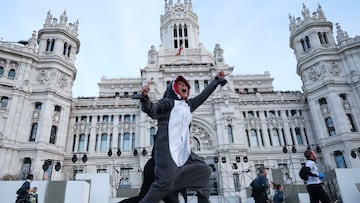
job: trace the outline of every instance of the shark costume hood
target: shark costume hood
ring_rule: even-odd
[[[182,98],[179,91],[177,86],[177,82],[182,81],[188,88],[189,93],[188,94],[189,96],[190,90],[190,85],[186,79],[183,76],[179,75],[172,81],[170,83],[167,87],[167,88],[163,96],[163,98],[170,98],[178,100],[181,100]],[[187,99],[186,97],[185,99]]]

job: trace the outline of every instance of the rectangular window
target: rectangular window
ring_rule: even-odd
[[[97,173],[106,173],[108,171],[105,169],[97,169]]]
[[[72,152],[76,151],[75,150],[76,140],[76,135],[74,135],[73,141]]]
[[[237,173],[233,174],[234,186],[236,192],[240,192],[240,180],[239,175],[240,174]]]
[[[298,144],[301,145],[303,145],[304,144],[301,134],[300,128],[295,128],[296,139]]]
[[[127,114],[127,115],[124,116],[124,122],[130,122],[131,120],[131,116]]]
[[[353,120],[353,118],[352,114],[346,114],[349,127],[351,132],[357,132],[357,130],[355,124]]]
[[[95,151],[99,150],[98,149],[99,135],[100,134],[96,134],[95,143]]]
[[[340,151],[335,151],[334,154],[335,161],[337,166],[337,168],[347,168],[347,166],[342,152]]]
[[[78,152],[84,152],[85,142],[85,134],[80,134],[79,139],[78,148]]]
[[[104,132],[101,136],[101,141],[100,150],[101,152],[105,152],[107,148],[107,143],[108,135],[105,133]]]
[[[197,80],[195,80],[195,93],[199,93],[200,92],[199,81]]]
[[[325,120],[325,121],[328,131],[329,136],[336,136],[336,132],[334,124],[331,117],[327,117]]]
[[[90,134],[88,134],[87,142],[86,147],[86,151],[89,151],[90,141]]]
[[[130,133],[124,133],[123,138],[123,151],[130,151],[131,149],[130,137]]]
[[[35,109],[37,110],[41,110],[42,106],[42,103],[40,102],[36,102],[35,105]]]

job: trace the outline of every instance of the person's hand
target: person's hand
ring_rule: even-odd
[[[147,83],[147,84],[143,86],[141,90],[141,94],[144,96],[148,95],[148,94],[150,90],[150,82]]]
[[[318,176],[320,180],[323,180],[325,177],[324,173],[320,172],[319,172]]]
[[[225,74],[224,71],[220,70],[217,74],[217,78],[219,79],[221,87],[222,86],[224,86],[227,82],[227,81],[224,77],[228,75],[229,75],[229,73]]]
[[[217,77],[221,79],[228,75],[229,75],[229,73],[225,74],[223,70],[221,70],[217,73]]]

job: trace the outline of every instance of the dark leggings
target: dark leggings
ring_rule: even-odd
[[[156,179],[145,196],[139,203],[157,203],[163,198],[170,194],[174,194],[174,192],[188,188],[197,192],[198,199],[198,203],[208,203],[210,182],[210,177],[211,171],[208,165],[196,155],[192,154],[186,164],[180,168],[179,167],[175,173],[171,171],[162,169],[158,176],[163,178]],[[169,179],[164,179],[161,175],[166,175]]]
[[[309,184],[311,185],[307,185],[307,190],[309,194],[310,198],[310,203],[320,203],[318,202],[325,203],[331,203],[330,198],[326,192],[323,188],[321,184]]]

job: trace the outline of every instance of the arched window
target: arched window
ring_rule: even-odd
[[[103,118],[103,122],[109,122],[109,116],[108,115],[104,115]]]
[[[204,80],[204,87],[205,89],[208,85],[208,80]]]
[[[0,66],[0,76],[3,76],[4,72],[4,67]]]
[[[60,112],[61,110],[61,106],[57,105],[55,105],[54,111],[56,112]]]
[[[346,114],[347,118],[346,116],[347,120],[347,122],[349,126],[351,132],[357,132],[357,129],[354,122],[352,114]]]
[[[195,137],[192,137],[191,140],[191,146],[192,150],[196,151],[200,151],[201,149],[200,141]]]
[[[95,149],[93,150],[98,151],[99,135],[100,134],[96,134],[95,141]]]
[[[14,69],[10,69],[10,70],[8,74],[8,78],[13,79],[15,78],[16,74],[16,70]]]
[[[41,110],[42,106],[42,103],[40,102],[35,102],[35,108],[34,106],[35,110]]]
[[[47,39],[46,46],[46,52],[49,51],[50,47],[50,39]]]
[[[133,150],[135,147],[135,133],[132,133],[132,138],[131,149]]]
[[[128,114],[127,113],[124,117],[124,122],[130,122],[131,120],[131,116]]]
[[[78,152],[84,152],[85,146],[85,134],[80,134],[79,137],[78,148]]]
[[[174,25],[173,34],[175,39],[177,36],[177,25]],[[176,46],[175,48],[177,48]]]
[[[113,136],[114,135],[110,134],[109,145],[109,149],[112,149],[113,141]]]
[[[75,151],[76,139],[76,133],[73,138],[72,151],[73,153]]]
[[[156,128],[152,127],[150,129],[150,145],[154,145],[156,132],[155,133],[155,129]]]
[[[275,128],[273,128],[272,132],[273,140],[272,138],[273,146],[280,146],[281,144],[281,140],[279,132],[279,129]]]
[[[303,49],[303,51],[307,51],[311,48],[311,44],[308,36],[306,36],[305,39],[301,39],[300,41]]]
[[[328,103],[327,102],[326,98],[321,98],[318,100],[320,105],[324,105]]]
[[[307,46],[308,50],[309,49],[311,48],[311,44],[308,36],[305,37],[305,42]]]
[[[334,151],[334,156],[337,168],[347,168],[347,167],[343,153],[340,151]]]
[[[118,140],[117,147],[119,149],[121,149],[121,135],[119,132],[118,136]]]
[[[30,142],[34,142],[36,140],[36,136],[38,127],[38,123],[33,123],[31,129],[29,140]]]
[[[122,146],[123,151],[130,151],[131,149],[130,137],[130,133],[126,132],[125,134],[124,132],[123,139],[123,148]]]
[[[300,41],[303,49],[303,51],[307,51],[307,46],[306,48],[305,42],[302,38]]]
[[[89,151],[90,143],[90,134],[88,134],[86,146],[86,151]]]
[[[233,143],[234,142],[233,135],[232,127],[233,126],[229,125],[227,126],[228,136],[229,143]]]
[[[65,41],[63,49],[63,55],[66,55],[67,47],[67,43]]]
[[[299,145],[303,145],[304,143],[303,138],[302,140],[301,132],[300,128],[295,128],[295,134],[297,142]]]
[[[1,98],[1,103],[0,101],[1,106],[0,107],[5,108],[7,107],[9,99],[7,98],[9,97],[4,96],[2,97]]]
[[[257,135],[257,133],[255,129],[251,129],[250,132],[250,140],[251,146],[259,146],[259,141]]]
[[[54,51],[55,41],[55,39],[52,39],[50,49],[50,51]]]
[[[52,126],[51,129],[49,143],[54,144],[55,144],[57,132],[57,126]]]
[[[335,127],[334,125],[331,117],[327,117],[325,120],[325,121],[328,131],[329,136],[336,136],[336,132]]]
[[[319,32],[318,35],[319,39],[321,44],[328,44],[328,42],[327,33],[325,32]]]
[[[100,150],[101,152],[105,152],[107,149],[107,141],[108,137],[107,133],[103,133],[101,136],[101,141]]]
[[[195,93],[199,93],[200,92],[199,81],[197,80],[195,80]]]
[[[184,37],[188,37],[187,25],[185,23],[184,28]]]
[[[179,33],[179,37],[183,37],[182,27],[183,26],[179,25],[179,31],[178,29]]]
[[[67,56],[70,57],[71,50],[72,46],[70,44],[68,48]]]

